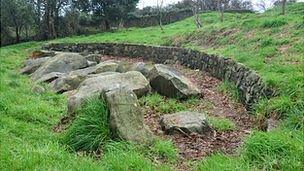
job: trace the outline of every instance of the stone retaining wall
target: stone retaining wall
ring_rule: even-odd
[[[127,27],[144,27],[155,26],[159,24],[159,18],[158,14],[154,15],[142,16],[138,17],[134,16],[125,21],[124,26]],[[193,14],[192,10],[188,9],[185,10],[175,11],[166,12],[162,14],[162,24],[168,24],[185,19],[189,17],[193,16]]]
[[[152,46],[144,45],[109,43],[82,43],[80,44],[66,43],[60,44],[48,44],[44,46],[44,49],[57,51],[78,52],[83,52],[98,53],[108,55],[128,57],[143,57],[144,59],[151,60],[157,63],[163,63],[168,60],[172,62],[177,62],[192,69],[198,69],[203,70],[209,73],[213,76],[222,80],[227,80],[234,83],[237,86],[241,93],[241,99],[247,108],[251,109],[252,105],[262,97],[269,97],[273,94],[272,90],[268,88],[256,72],[229,58],[220,57],[193,50],[175,47]]]

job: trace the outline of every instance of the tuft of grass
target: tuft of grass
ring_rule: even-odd
[[[264,21],[261,26],[264,28],[270,28],[279,27],[284,25],[288,23],[283,19],[285,18],[274,18],[276,19],[266,20]]]
[[[63,138],[63,142],[76,151],[92,151],[96,150],[103,145],[110,139],[109,116],[109,112],[106,104],[104,100],[97,97],[92,97],[86,101],[82,107],[76,112],[76,117],[71,126],[65,134]]]
[[[157,140],[154,145],[152,149],[152,152],[156,153],[161,159],[165,159],[172,162],[177,160],[179,155],[179,152],[177,148],[176,148],[171,140]]]
[[[244,159],[248,161],[252,164],[263,170],[303,170],[304,166],[303,164],[304,158],[303,154],[304,154],[303,138],[299,138],[298,134],[286,132],[282,130],[281,131],[269,132],[256,132],[249,137],[245,142],[243,155]]]
[[[223,93],[229,95],[235,102],[239,102],[240,100],[240,92],[236,86],[237,85],[235,85],[232,83],[228,81],[224,81],[218,86],[218,90]]]
[[[212,128],[218,131],[231,131],[237,129],[237,128],[234,122],[226,118],[220,117],[213,117],[209,116],[208,118],[208,122],[209,122]]]
[[[138,151],[138,148],[134,145],[130,143],[121,141],[122,142],[113,141],[112,142],[108,142],[104,147],[104,153],[102,163],[103,161],[104,169],[107,170],[116,170],[120,171],[131,170],[137,171],[148,170],[171,170],[166,166],[157,166],[152,163],[152,161],[145,157],[142,153]]]
[[[193,98],[188,101],[181,102],[175,99],[171,98],[167,98],[156,93],[155,93],[142,97],[140,100],[140,104],[142,105],[146,105],[150,107],[154,110],[158,112],[160,112],[164,114],[177,112],[182,111],[187,109],[189,105],[193,105],[193,103],[199,102]]]
[[[242,159],[237,157],[228,156],[220,153],[217,153],[205,158],[198,163],[195,170],[202,171],[219,171],[221,170],[226,171],[246,171],[253,170],[250,168],[250,164]]]

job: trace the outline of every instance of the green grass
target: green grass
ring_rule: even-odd
[[[218,131],[231,131],[237,129],[237,128],[234,122],[226,118],[219,117],[215,117],[209,116],[206,118],[208,118],[208,122],[209,122],[212,128]]]
[[[106,152],[101,160],[97,160],[87,155],[80,155],[70,150],[72,146],[75,150],[96,148],[107,134],[107,130],[102,126],[94,127],[97,124],[105,124],[101,118],[106,116],[97,112],[104,111],[101,101],[90,101],[86,107],[79,110],[85,114],[91,113],[90,117],[82,117],[81,115],[71,128],[69,146],[61,143],[62,136],[53,132],[53,128],[66,113],[66,106],[67,100],[65,96],[56,94],[48,91],[40,94],[33,93],[31,90],[34,85],[27,76],[19,75],[18,71],[27,55],[32,51],[40,46],[40,43],[25,43],[1,48],[0,67],[0,142],[0,170],[120,170],[170,170],[169,167],[154,163],[147,156],[145,150],[135,151],[122,148],[126,142],[111,142],[103,143]],[[75,141],[74,136],[88,131],[88,127],[81,124],[89,122],[94,128],[94,136],[82,139],[84,141]],[[119,149],[113,152],[109,146]],[[151,150],[147,147],[146,152]],[[98,118],[102,120],[93,120]],[[85,128],[80,130],[77,128]]]
[[[201,171],[216,171],[220,170],[227,171],[246,171],[253,170],[250,166],[250,164],[244,160],[241,159],[237,157],[230,157],[226,155],[219,153],[211,156],[207,157],[199,162],[196,167],[196,170]]]
[[[304,168],[303,164],[304,160],[304,155],[303,157],[304,152],[303,137],[296,137],[300,135],[298,135],[284,131],[275,131],[266,133],[262,132],[258,132],[248,138],[244,145],[244,151],[243,155],[244,159],[254,165],[263,170],[303,170]]]
[[[104,100],[100,99],[97,97],[93,97],[87,100],[84,104],[76,113],[76,117],[71,126],[65,133],[62,141],[75,151],[95,151],[104,145],[106,142],[110,140],[111,136],[109,124],[109,111]]]
[[[267,117],[274,115],[282,117],[282,126],[273,132],[263,132],[255,131],[247,138],[243,146],[236,155],[232,156],[220,154],[215,154],[200,161],[198,167],[202,170],[304,170],[303,148],[304,140],[304,49],[304,21],[303,17],[304,3],[298,3],[287,7],[287,14],[281,17],[279,9],[270,10],[262,14],[225,14],[225,22],[219,22],[218,14],[214,12],[201,14],[203,27],[197,31],[192,18],[164,26],[165,31],[161,32],[159,27],[137,28],[132,28],[109,33],[104,33],[88,36],[80,36],[58,39],[50,42],[122,42],[157,45],[177,45],[188,48],[192,48],[233,58],[258,72],[269,86],[273,87],[277,91],[277,96],[268,100],[262,100],[255,108],[255,113]],[[163,170],[168,170],[168,166],[161,166],[146,154],[148,150],[126,148],[125,142],[114,142],[104,144],[105,148],[109,145],[101,159],[97,160],[85,155],[79,155],[69,151],[68,147],[59,143],[60,136],[52,131],[53,127],[66,112],[66,97],[47,91],[41,94],[32,93],[31,89],[34,85],[27,76],[19,75],[18,71],[29,52],[39,48],[42,43],[30,42],[0,48],[0,144],[0,170]],[[159,96],[147,100],[151,106],[155,106],[160,111],[169,113],[185,109],[185,105],[177,101],[166,99],[167,105],[158,105]],[[170,156],[171,147],[164,145],[159,145],[159,155]]]
[[[176,149],[172,141],[168,140],[164,141],[165,140],[158,140],[154,145],[153,149],[152,147],[152,152],[156,153],[156,155],[160,157],[162,159],[169,160],[167,161],[173,162],[177,160],[179,156],[178,151],[178,149]]]
[[[196,99],[192,98],[186,101],[182,102],[172,98],[167,98],[156,93],[155,93],[144,96],[140,100],[140,104],[143,105],[149,106],[152,109],[163,114],[179,112],[180,111],[187,110],[189,104],[192,104],[197,102]]]
[[[104,150],[104,154],[102,162],[105,170],[116,170],[120,171],[131,170],[139,171],[144,170],[169,170],[171,169],[167,166],[163,166],[159,167],[155,166],[152,161],[145,157],[143,153],[141,152],[144,150],[138,150],[141,149],[132,144],[125,142],[117,142],[113,141],[115,142],[110,142],[105,145]]]
[[[227,81],[223,81],[223,83],[222,81],[218,87],[218,91],[222,92],[222,93],[226,94],[232,98],[235,102],[240,102],[240,93],[237,87],[232,83]]]
[[[0,170],[73,170],[98,169],[101,165],[96,161],[88,157],[80,157],[73,153],[69,153],[66,147],[60,144],[58,140],[58,135],[52,131],[52,127],[59,121],[61,117],[66,111],[66,99],[64,96],[55,94],[48,91],[42,94],[36,94],[31,92],[32,84],[28,77],[20,75],[17,72],[28,53],[30,51],[38,47],[41,43],[28,43],[24,44],[20,44],[7,47],[1,48],[0,61],[0,99],[1,105],[0,116],[0,143]]]

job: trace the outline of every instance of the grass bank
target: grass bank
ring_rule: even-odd
[[[281,17],[277,8],[262,14],[225,14],[225,22],[219,22],[218,13],[206,13],[201,15],[203,26],[200,30],[196,29],[192,18],[164,26],[163,33],[158,27],[140,28],[132,28],[109,33],[103,33],[95,35],[73,37],[55,40],[51,42],[123,42],[158,45],[174,45],[196,49],[225,56],[229,56],[255,70],[263,77],[265,81],[277,91],[277,96],[269,100],[263,100],[256,106],[256,114],[263,116],[278,116],[284,120],[276,130],[269,132],[254,131],[247,140],[236,156],[229,156],[222,154],[216,154],[197,162],[193,169],[204,170],[253,170],[304,170],[304,62],[304,3],[298,3],[287,7],[287,15]],[[144,168],[149,170],[160,169],[170,169],[166,166],[159,166],[151,161],[151,157],[147,156],[144,150],[134,151],[114,142],[105,147],[108,155],[99,161],[87,156],[69,152],[68,147],[59,143],[60,136],[52,131],[53,127],[66,112],[66,100],[64,96],[47,91],[41,94],[35,94],[31,90],[34,85],[27,76],[19,75],[18,71],[26,57],[33,50],[39,48],[42,43],[30,42],[1,48],[0,65],[0,170],[99,170],[114,169],[121,170],[125,169],[140,170]],[[169,149],[168,156],[174,156],[174,150],[167,143],[157,145],[155,152],[164,155],[163,149]],[[117,167],[117,162],[123,164],[131,164]]]

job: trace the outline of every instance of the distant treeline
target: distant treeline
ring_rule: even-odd
[[[74,35],[87,34],[125,27],[142,27],[151,26],[159,24],[160,16],[163,24],[165,24],[181,20],[192,15],[194,6],[198,9],[199,12],[214,10],[218,9],[217,1],[211,0],[194,0],[185,0],[175,4],[164,7],[160,5],[153,7],[146,7],[142,9],[137,9],[136,6],[139,0],[1,0],[1,46],[25,41],[36,40],[45,40]],[[225,10],[237,12],[250,12],[252,5],[249,1],[237,0],[226,0],[221,4]]]

